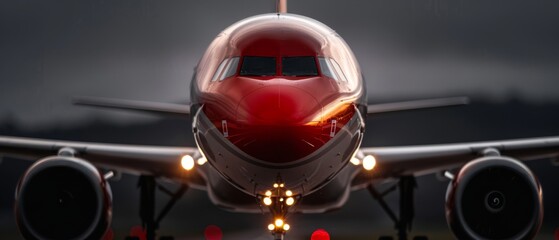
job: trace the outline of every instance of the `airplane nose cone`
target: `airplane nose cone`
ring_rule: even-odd
[[[238,105],[237,114],[237,122],[240,126],[236,136],[230,136],[229,140],[247,154],[259,160],[272,163],[287,163],[305,157],[323,145],[327,140],[322,139],[322,129],[318,124],[321,119],[316,119],[322,111],[322,107],[312,95],[305,91],[296,87],[288,86],[269,86],[255,90],[243,98]]]
[[[243,121],[250,125],[254,125],[267,126],[271,125],[276,126],[291,126],[304,125],[317,120],[312,118],[318,115],[322,108],[317,101],[312,95],[301,89],[290,86],[268,86],[256,90],[246,96],[240,101],[237,112],[238,121]]]

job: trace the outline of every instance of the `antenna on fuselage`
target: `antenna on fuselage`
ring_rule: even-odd
[[[287,0],[276,0],[277,2],[277,9],[276,9],[278,14],[282,14],[287,13]]]

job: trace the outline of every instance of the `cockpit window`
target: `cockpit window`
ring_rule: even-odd
[[[323,57],[319,57],[319,62],[322,73],[324,75],[333,79],[337,81],[342,81],[346,82],[348,81],[340,66],[334,59],[330,58]]]
[[[282,76],[317,76],[318,72],[316,64],[315,57],[311,56],[303,56],[299,57],[282,57]]]
[[[224,79],[232,76],[236,73],[238,65],[239,59],[239,57],[235,57],[231,58],[228,58],[223,60],[217,69],[212,78],[212,81],[220,80],[220,81]]]
[[[224,79],[232,76],[235,75],[236,72],[238,67],[239,57],[233,57],[229,62],[229,63],[223,72],[223,73],[219,80],[221,80],[220,81]]]
[[[214,74],[212,78],[212,81],[216,81],[219,77],[223,69],[227,63],[229,59],[224,59],[219,66]]]
[[[266,57],[244,56],[242,63],[240,73],[241,76],[272,76],[276,75],[276,57]]]
[[[320,68],[323,75],[331,78],[337,81],[339,80],[334,72],[332,65],[329,60],[323,57],[319,57],[318,59],[319,59]]]
[[[330,58],[331,59],[329,59],[338,75],[341,80],[346,82],[348,81],[345,75],[340,66],[335,60]]]

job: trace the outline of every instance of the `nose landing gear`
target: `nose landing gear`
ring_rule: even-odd
[[[267,191],[263,194],[258,194],[257,197],[259,201],[263,205],[268,208],[273,217],[273,222],[268,225],[268,229],[274,237],[275,240],[283,240],[287,232],[290,228],[290,225],[285,221],[289,212],[289,209],[292,207],[300,200],[301,196],[300,194],[295,194],[290,190],[285,189],[285,183],[279,180],[273,184],[273,189]]]

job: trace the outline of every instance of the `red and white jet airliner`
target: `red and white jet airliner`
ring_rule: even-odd
[[[271,218],[268,228],[275,239],[282,239],[290,227],[286,218],[291,212],[320,213],[339,208],[346,202],[351,191],[367,188],[396,222],[399,239],[405,239],[413,217],[414,176],[441,172],[450,179],[446,202],[446,214],[449,225],[456,237],[462,239],[528,239],[534,237],[541,226],[543,215],[542,190],[535,175],[520,161],[546,157],[556,157],[559,152],[559,137],[457,144],[377,148],[361,146],[367,115],[396,111],[464,104],[464,97],[369,105],[360,68],[350,48],[336,32],[320,22],[307,17],[286,13],[284,1],[280,1],[279,12],[250,17],[233,24],[218,35],[208,48],[196,67],[191,87],[191,104],[185,105],[96,98],[78,98],[78,104],[191,116],[196,147],[154,147],[32,139],[0,136],[0,154],[24,157],[35,161],[22,177],[16,191],[16,210],[17,222],[23,236],[29,239],[97,239],[105,235],[111,220],[111,194],[107,180],[117,172],[141,175],[141,216],[149,239],[154,239],[159,219],[154,214],[155,179],[164,178],[183,184],[168,207],[189,187],[206,190],[214,204],[227,210],[250,213],[269,211]],[[372,184],[388,179],[395,181],[400,192],[400,214],[396,217]],[[445,170],[460,168],[456,175]]]

